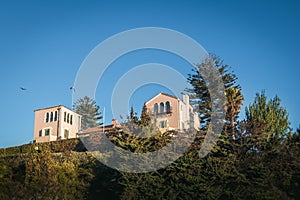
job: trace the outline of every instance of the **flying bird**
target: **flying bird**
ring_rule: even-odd
[[[24,90],[28,90],[26,88],[22,87],[19,88],[24,91]]]
[[[72,85],[70,88],[71,91],[72,89],[75,93],[75,89]]]

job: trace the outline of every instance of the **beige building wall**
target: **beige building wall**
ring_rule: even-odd
[[[35,110],[34,133],[34,140],[37,142],[46,142],[53,141],[61,139],[76,138],[78,133],[81,128],[81,116],[69,109],[61,105],[42,109]]]
[[[150,114],[156,121],[158,127],[163,128],[160,124],[165,123],[165,126],[172,130],[172,129],[177,130],[179,129],[179,121],[178,104],[179,102],[177,98],[167,94],[161,93],[160,93],[154,97],[146,103],[146,107],[147,107]],[[170,108],[170,112],[165,112],[167,111],[166,106],[167,102],[169,102]],[[164,104],[164,111],[160,111],[161,103]],[[158,107],[158,111],[156,113],[154,106],[156,103]]]
[[[163,93],[160,93],[154,97],[147,102],[146,103],[149,112],[153,119],[155,119],[158,127],[161,129],[178,130],[184,130],[188,129],[192,127],[198,131],[200,127],[200,123],[199,119],[198,114],[194,112],[192,107],[189,103],[189,95],[183,95],[183,100],[171,95]],[[170,106],[170,112],[167,111],[167,101]],[[164,106],[164,111],[161,111],[160,106],[162,103]],[[158,108],[154,108],[156,104]]]

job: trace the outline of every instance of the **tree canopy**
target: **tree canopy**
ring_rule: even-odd
[[[76,101],[73,106],[74,111],[82,116],[81,121],[81,127],[82,129],[86,129],[91,127],[95,127],[100,125],[103,124],[99,121],[103,118],[102,117],[100,110],[100,107],[97,105],[96,104],[95,100],[94,100],[87,96],[84,97]]]
[[[237,77],[231,69],[229,65],[224,64],[222,60],[218,56],[214,55],[208,55],[206,59],[202,62],[198,64],[192,69],[192,73],[188,75],[187,81],[190,83],[191,87],[186,89],[190,97],[191,103],[193,106],[195,111],[199,113],[200,120],[201,126],[201,130],[206,130],[211,119],[212,101],[210,93],[208,89],[208,84],[215,84],[213,88],[218,92],[223,91],[212,81],[216,80],[221,76],[223,82],[225,91],[224,91],[227,98],[226,105],[226,126],[227,124],[233,133],[235,129],[234,127],[237,117],[244,98],[241,92],[241,88],[237,81]],[[213,80],[208,82],[204,78],[202,73],[210,77],[209,80]],[[214,99],[214,101],[218,102],[218,99]],[[218,70],[218,73],[215,71]]]

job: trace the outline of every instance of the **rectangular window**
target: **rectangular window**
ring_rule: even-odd
[[[55,110],[54,121],[57,121],[57,118],[58,112],[56,111]]]
[[[51,112],[50,115],[50,122],[54,121],[53,120],[53,112]]]
[[[161,121],[160,123],[160,127],[163,128],[165,128],[165,121]]]
[[[72,120],[73,116],[74,115],[70,115],[70,123],[72,126],[73,120],[73,118]]]
[[[64,112],[64,122],[66,122],[66,112]]]
[[[49,113],[46,113],[46,117],[45,122],[48,123],[49,121]]]
[[[42,137],[42,130],[40,130],[39,133],[39,137]]]
[[[50,129],[45,129],[45,136],[49,136],[50,134]]]
[[[64,132],[64,138],[68,139],[69,135],[69,130],[65,129]]]

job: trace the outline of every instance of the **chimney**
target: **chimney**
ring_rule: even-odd
[[[186,124],[185,127],[185,128],[189,128],[191,118],[190,120],[190,107],[189,96],[187,94],[183,94],[183,102],[185,105],[185,109],[184,113],[185,117],[185,120],[184,120]]]
[[[116,119],[112,119],[112,124],[114,128],[119,127],[119,124],[117,120]]]
[[[187,105],[189,105],[189,96],[187,94],[183,94],[183,102]]]

